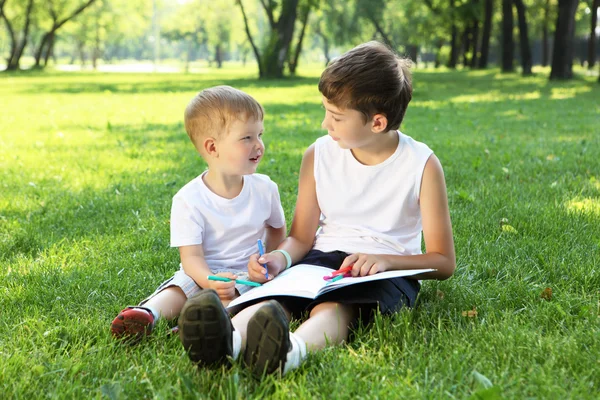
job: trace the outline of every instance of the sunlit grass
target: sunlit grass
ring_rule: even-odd
[[[206,167],[186,137],[182,122],[183,108],[196,92],[210,85],[229,84],[253,94],[266,108],[266,156],[259,169],[278,183],[289,226],[295,202],[299,166],[304,149],[324,132],[320,127],[323,115],[317,83],[323,66],[302,66],[299,78],[265,82],[255,81],[256,70],[229,64],[222,70],[190,74],[25,73],[0,75],[0,377],[4,398],[100,398],[322,398],[324,392],[334,398],[593,398],[600,383],[599,291],[600,285],[600,88],[595,77],[578,72],[576,81],[547,82],[548,69],[534,69],[535,76],[526,78],[493,70],[484,71],[415,69],[414,97],[402,127],[403,132],[430,145],[444,166],[458,259],[456,276],[444,282],[424,282],[417,309],[378,319],[371,328],[359,327],[355,340],[345,347],[331,349],[310,357],[305,366],[285,379],[252,380],[242,366],[199,371],[190,364],[176,337],[168,336],[168,322],[160,321],[153,338],[134,348],[114,343],[107,330],[118,310],[145,297],[178,267],[177,251],[169,248],[169,213],[172,194]]]
[[[595,217],[600,217],[600,197],[598,198],[590,198],[576,199],[568,201],[564,206],[572,213],[579,213]]]

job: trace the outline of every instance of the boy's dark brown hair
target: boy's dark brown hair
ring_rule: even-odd
[[[378,113],[384,114],[387,118],[389,131],[398,129],[404,117],[408,105],[412,98],[412,85],[410,69],[412,65],[410,59],[398,57],[395,53],[383,44],[376,41],[370,41],[352,49],[330,63],[322,74],[318,86],[320,92],[329,102],[342,109],[355,109],[363,114],[365,123]]]

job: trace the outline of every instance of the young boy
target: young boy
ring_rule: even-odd
[[[277,250],[260,258],[253,256],[248,268],[251,280],[264,281],[265,263],[273,276],[296,263],[315,264],[335,269],[352,266],[352,276],[366,276],[389,270],[433,268],[437,271],[411,278],[426,279],[448,279],[455,271],[455,253],[444,176],[440,162],[429,147],[400,132],[399,128],[412,96],[410,61],[399,58],[385,46],[376,42],[370,42],[352,49],[331,63],[322,74],[319,84],[325,115],[322,126],[329,134],[316,140],[305,153],[300,170],[298,196],[290,234]],[[355,285],[328,293],[316,301],[285,303],[286,310],[276,301],[268,301],[249,319],[244,359],[255,375],[278,372],[284,374],[300,365],[307,352],[342,343],[348,339],[350,328],[357,318],[368,317],[377,309],[385,315],[414,305],[420,286],[418,279],[394,278]],[[290,311],[310,311],[309,317],[294,333],[290,332],[286,313]],[[426,253],[421,255],[421,236],[425,241]]]
[[[267,176],[255,173],[265,151],[262,139],[264,112],[262,106],[248,94],[228,86],[218,86],[201,91],[193,98],[185,110],[185,128],[194,146],[208,165],[208,170],[184,186],[173,198],[170,223],[172,247],[178,247],[181,260],[180,268],[173,277],[160,285],[154,293],[137,306],[129,307],[121,311],[111,324],[112,335],[136,341],[149,334],[160,317],[172,319],[179,315],[187,299],[207,288],[199,303],[204,305],[218,303],[221,307],[252,287],[235,283],[234,278],[246,279],[248,258],[257,252],[258,239],[266,241],[267,251],[274,249],[285,238],[286,226],[277,186]],[[208,280],[210,274],[232,279],[228,282]],[[189,324],[183,327],[188,332],[194,328],[192,320],[191,329]]]

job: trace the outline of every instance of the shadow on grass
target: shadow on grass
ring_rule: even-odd
[[[165,77],[146,76],[132,73],[129,80],[121,82],[99,82],[98,78],[87,81],[75,75],[72,81],[64,81],[49,83],[28,83],[21,93],[37,94],[42,93],[63,93],[67,94],[88,93],[101,93],[106,92],[128,94],[171,93],[200,91],[205,88],[220,85],[228,85],[238,88],[286,88],[300,86],[311,85],[317,88],[318,78],[310,77],[298,77],[263,81],[251,78],[239,78],[235,79],[217,78],[213,75],[208,78],[204,78],[200,75],[180,75],[178,79],[157,79]]]

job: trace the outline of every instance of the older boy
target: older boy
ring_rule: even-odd
[[[266,240],[267,250],[275,249],[285,236],[286,230],[284,216],[277,187],[267,176],[255,173],[265,149],[262,141],[264,112],[262,106],[248,94],[228,86],[218,86],[201,91],[193,98],[185,110],[185,129],[196,149],[208,165],[208,169],[183,187],[173,198],[170,223],[171,231],[171,246],[179,248],[181,263],[179,270],[138,306],[128,307],[120,312],[110,325],[114,337],[138,340],[150,333],[159,317],[173,319],[179,315],[187,299],[207,288],[196,301],[205,307],[214,307],[216,301],[220,308],[251,287],[237,284],[234,279],[247,277],[246,268],[250,256],[257,253],[257,240]],[[184,328],[189,333],[202,324],[202,318],[196,318]],[[210,274],[232,279],[228,282],[208,280]],[[190,348],[183,331],[182,336],[185,345],[191,352],[205,349]],[[219,344],[204,340],[211,349]],[[187,309],[193,314],[193,305]],[[190,344],[195,344],[193,337]]]
[[[290,234],[277,250],[258,259],[252,258],[248,268],[251,279],[261,281],[265,262],[273,275],[296,263],[316,264],[334,269],[351,267],[352,276],[366,276],[386,271],[431,268],[435,271],[410,278],[429,279],[448,279],[456,269],[455,253],[444,176],[440,162],[429,147],[398,131],[412,96],[410,61],[397,57],[388,47],[376,42],[368,42],[350,50],[331,63],[322,74],[319,83],[325,113],[322,125],[328,134],[318,139],[305,152],[300,170],[298,196]],[[285,303],[288,311],[309,312],[309,317],[292,334],[283,307],[273,300],[262,306],[248,322],[244,358],[254,374],[289,372],[301,364],[307,353],[345,342],[348,338],[350,328],[357,318],[368,318],[377,310],[386,315],[414,305],[421,285],[416,279],[393,278],[364,283],[333,291],[312,302]],[[425,254],[421,250],[421,238],[425,241]]]

